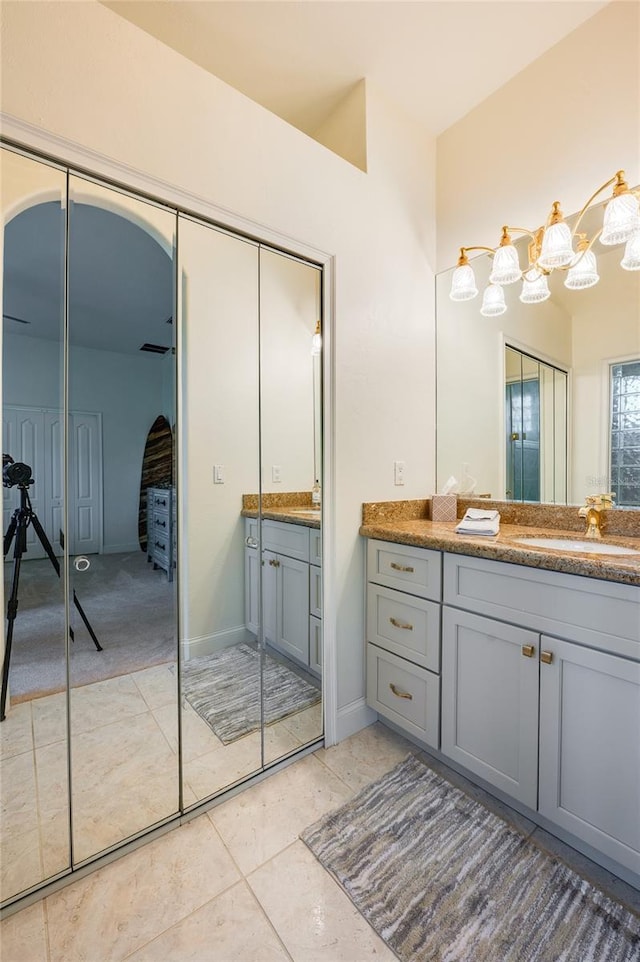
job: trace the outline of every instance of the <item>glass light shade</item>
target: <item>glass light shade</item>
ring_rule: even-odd
[[[538,260],[538,264],[545,269],[551,269],[568,265],[574,259],[571,232],[564,220],[547,227],[544,232],[541,251]]]
[[[627,242],[621,265],[624,269],[629,271],[640,270],[640,228],[633,233]]]
[[[541,303],[550,297],[550,292],[546,275],[534,270],[529,270],[523,274],[523,285],[519,300],[525,304]]]
[[[321,354],[322,342],[322,337],[320,333],[316,332],[312,337],[311,352],[312,356],[317,356]]]
[[[600,242],[604,245],[614,245],[626,242],[640,226],[640,206],[638,201],[630,192],[613,198],[608,203],[604,213],[602,232],[600,236]]]
[[[584,289],[594,286],[600,279],[597,270],[596,258],[592,250],[588,250],[582,254],[578,253],[575,258],[575,266],[571,267],[564,282],[566,288],[574,290]]]
[[[489,278],[490,283],[502,285],[516,282],[522,275],[518,259],[518,254],[516,249],[511,243],[497,248],[494,255],[492,271]]]
[[[457,266],[453,273],[450,294],[450,298],[455,301],[462,301],[469,300],[475,297],[478,293],[473,268],[468,264]]]
[[[483,316],[488,317],[497,316],[502,314],[507,310],[502,287],[495,284],[489,284],[484,292],[483,301],[480,312]]]

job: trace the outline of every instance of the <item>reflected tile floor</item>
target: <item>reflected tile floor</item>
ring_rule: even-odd
[[[334,746],[305,757],[195,819],[5,920],[0,929],[2,962],[226,962],[394,962],[395,956],[361,917],[349,899],[298,838],[301,832],[326,812],[338,807],[368,783],[392,768],[410,751],[420,755],[417,748],[378,723]],[[580,873],[631,907],[640,910],[640,894],[560,843],[554,841],[554,850]],[[425,755],[428,763],[496,809],[496,801]],[[541,830],[511,813],[520,830],[534,835]],[[200,761],[212,755],[205,744]],[[540,843],[551,845],[547,836]],[[507,807],[500,813],[509,818]]]
[[[177,681],[175,664],[169,663],[71,689],[72,774],[79,789],[73,793],[73,823],[76,861],[84,860],[178,811]],[[0,754],[4,763],[0,791],[2,807],[0,850],[0,901],[67,869],[69,858],[68,800],[66,758],[66,698],[61,692],[13,706],[0,727]],[[184,797],[188,806],[261,769],[261,745],[259,733],[254,733],[225,746],[185,700],[182,715],[185,774]],[[319,705],[267,727],[265,734],[266,761],[281,757],[320,735],[322,720]]]

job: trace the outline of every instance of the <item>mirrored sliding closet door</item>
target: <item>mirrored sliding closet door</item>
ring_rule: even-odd
[[[1,902],[9,903],[177,818],[180,813],[218,796],[322,738],[322,419],[321,268],[208,222],[9,147],[2,147],[3,273],[3,416],[4,632],[0,775],[2,795]]]
[[[3,660],[2,719],[0,723],[2,816],[0,854],[2,902],[70,867],[70,852],[66,694],[67,689],[64,567],[60,538],[65,511],[64,488],[64,327],[66,172],[4,149],[0,165],[3,221],[3,327],[2,413],[5,648]]]
[[[175,546],[175,464],[173,439],[175,423],[174,280],[176,213],[73,175],[69,187],[68,360],[68,441],[67,448],[69,617],[73,638],[69,650],[72,839],[74,865],[144,830],[179,811]]]

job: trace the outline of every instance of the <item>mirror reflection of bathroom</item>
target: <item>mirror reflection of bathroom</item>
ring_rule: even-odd
[[[618,506],[640,506],[640,468],[637,451],[638,364],[640,360],[640,273],[621,268],[622,246],[606,247],[596,242],[592,250],[596,253],[599,280],[595,286],[577,290],[566,289],[562,271],[548,276],[549,299],[525,305],[519,301],[520,283],[503,287],[507,311],[492,318],[480,315],[481,297],[454,303],[449,296],[453,268],[436,276],[437,331],[437,490],[453,475],[459,478],[464,463],[476,482],[475,491],[499,499],[582,504],[586,495],[613,490]],[[471,260],[479,291],[487,285],[492,261],[487,254]],[[602,225],[602,208],[597,205],[585,215],[581,227],[592,237]],[[515,241],[521,265],[527,261],[527,239]]]

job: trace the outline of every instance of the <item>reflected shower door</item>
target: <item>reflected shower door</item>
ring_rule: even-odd
[[[69,574],[69,609],[74,638],[69,657],[73,858],[75,865],[149,828],[179,811],[177,687],[177,613],[174,568],[174,528],[175,479],[172,431],[175,422],[174,281],[175,213],[73,175],[70,179],[68,308],[68,406]],[[149,544],[147,536],[156,514],[164,524]],[[162,502],[155,513],[152,491]]]

